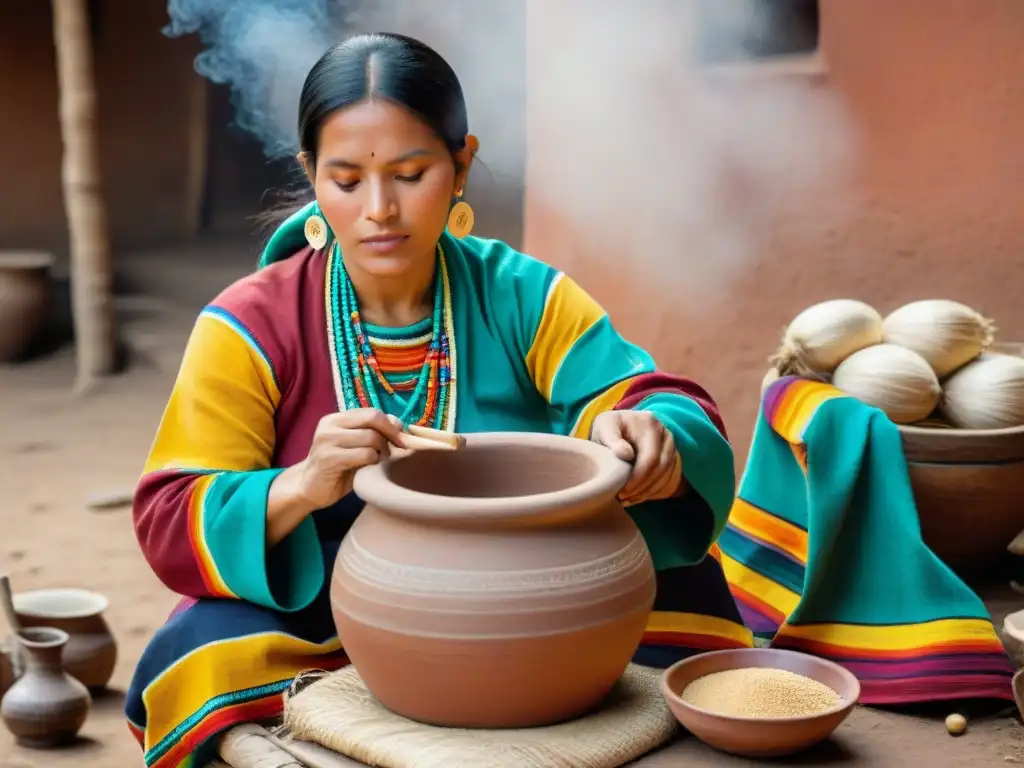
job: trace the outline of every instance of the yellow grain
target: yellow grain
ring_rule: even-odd
[[[766,718],[813,716],[833,709],[841,704],[841,696],[831,688],[813,679],[784,670],[771,668],[743,668],[709,674],[690,683],[680,695],[683,701],[697,708],[720,715]]]

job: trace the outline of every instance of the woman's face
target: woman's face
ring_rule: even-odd
[[[382,100],[369,100],[338,111],[323,122],[313,183],[320,208],[337,239],[347,261],[362,272],[379,277],[399,277],[432,259],[437,241],[446,225],[451,199],[464,183],[464,174],[457,174],[453,158],[441,139],[423,122],[398,105]]]

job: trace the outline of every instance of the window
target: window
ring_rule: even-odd
[[[696,58],[702,64],[715,64],[754,63],[768,59],[816,54],[819,46],[819,0],[696,0],[693,41]]]

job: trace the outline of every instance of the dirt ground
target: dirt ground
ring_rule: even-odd
[[[81,399],[70,394],[75,362],[68,347],[40,362],[0,370],[0,521],[0,572],[9,571],[15,590],[74,585],[100,591],[110,598],[108,618],[121,647],[111,695],[97,701],[77,747],[55,752],[33,752],[15,747],[6,731],[0,730],[0,768],[60,768],[64,767],[121,768],[142,764],[139,752],[122,721],[122,694],[145,641],[165,617],[175,601],[150,572],[137,548],[128,510],[90,511],[85,503],[94,493],[131,489],[138,475],[172,381],[189,324],[181,316],[158,329],[135,327],[136,341],[151,352],[146,362]],[[911,762],[933,766],[991,766],[1024,763],[1024,729],[1006,715],[973,719],[967,735],[954,739],[946,735],[941,718],[910,717],[864,710],[856,713],[839,731],[834,741],[796,764],[904,766]],[[725,757],[689,740],[646,762],[652,767],[677,765],[729,766],[750,764]],[[1014,606],[1011,598],[992,604],[998,614]]]

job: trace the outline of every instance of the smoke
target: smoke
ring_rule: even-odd
[[[628,5],[610,0],[549,0],[531,28],[541,30],[529,76],[532,132],[544,139],[530,154],[528,182],[542,216],[571,226],[584,259],[616,259],[609,267],[637,275],[643,285],[698,304],[710,304],[721,298],[734,281],[755,269],[780,237],[779,225],[807,229],[834,226],[849,211],[849,192],[856,143],[850,120],[836,92],[805,75],[772,73],[758,65],[719,68],[701,62],[701,55],[730,59],[761,38],[774,20],[763,12],[778,0],[644,0]],[[695,11],[715,9],[711,19]]]
[[[296,124],[300,91],[307,72],[335,38],[330,0],[168,0],[170,22],[163,31],[170,37],[198,33],[205,49],[195,60],[196,71],[207,79],[230,87],[238,126],[254,135],[262,144],[268,158],[273,159],[294,154],[297,150]]]
[[[497,199],[505,188],[520,196],[525,162],[530,196],[548,220],[562,222],[588,260],[609,259],[609,270],[628,258],[629,270],[653,286],[672,285],[674,294],[705,302],[762,260],[781,220],[828,227],[846,211],[855,144],[851,123],[834,91],[804,76],[759,74],[755,65],[732,73],[700,62],[701,57],[732,58],[757,45],[774,19],[764,14],[777,0],[452,0],[435,3],[404,0],[171,0],[169,34],[200,33],[207,47],[195,64],[202,75],[233,88],[238,123],[261,139],[269,157],[294,153],[297,100],[306,71],[331,43],[356,31],[381,30],[411,34],[438,49],[459,73],[468,101],[471,129],[479,138]],[[471,176],[470,185],[479,214],[488,203]],[[538,141],[527,149],[524,139],[526,119]]]

